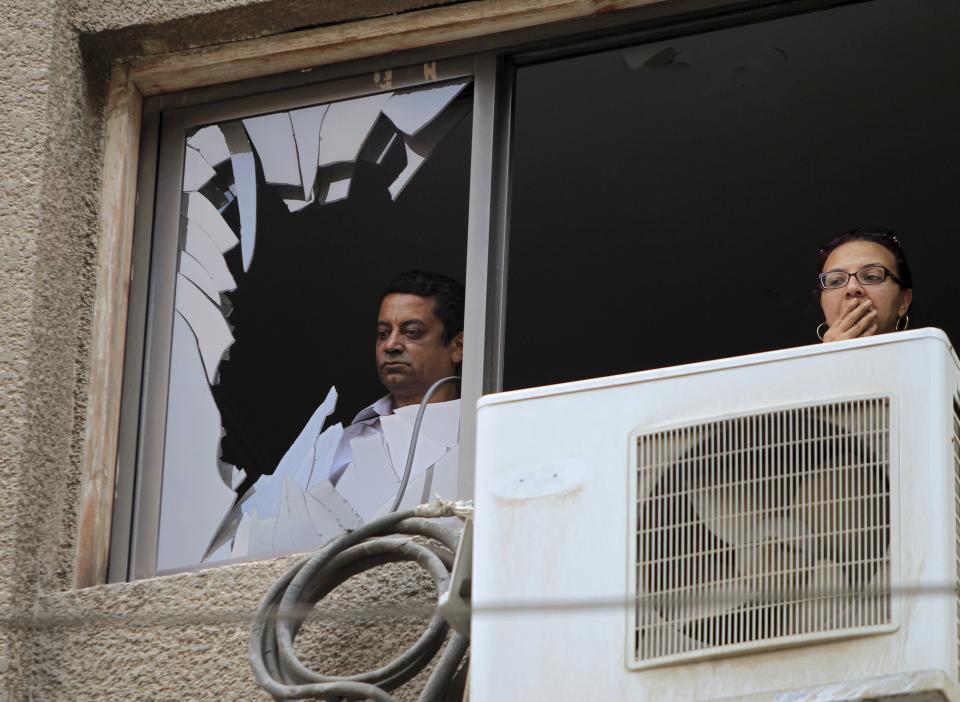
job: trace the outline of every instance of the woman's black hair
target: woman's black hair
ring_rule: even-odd
[[[817,255],[818,263],[817,274],[821,273],[829,256],[835,249],[844,244],[853,241],[865,241],[877,244],[886,248],[894,255],[896,269],[894,273],[899,280],[901,288],[908,289],[913,288],[912,275],[902,244],[893,230],[883,226],[871,226],[853,229],[836,237],[820,248]],[[818,295],[823,291],[817,286]]]

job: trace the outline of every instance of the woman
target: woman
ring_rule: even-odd
[[[882,227],[868,227],[855,229],[836,238],[821,248],[818,254],[820,269],[818,280],[818,295],[826,321],[817,326],[817,336],[825,342],[856,338],[906,329],[909,324],[909,311],[912,300],[912,277],[902,246],[893,231]]]

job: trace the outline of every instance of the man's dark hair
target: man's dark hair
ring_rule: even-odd
[[[395,293],[416,295],[421,297],[434,299],[434,314],[443,324],[444,331],[442,341],[445,345],[463,330],[464,320],[465,290],[463,285],[452,278],[436,273],[420,271],[408,271],[398,274],[386,287],[379,298],[381,302],[387,295]]]
[[[897,270],[894,272],[900,282],[901,288],[908,289],[913,287],[911,270],[907,261],[905,252],[895,232],[891,229],[881,226],[858,227],[836,237],[819,249],[817,257],[818,266],[817,275],[822,271],[827,259],[832,252],[841,245],[853,241],[865,241],[877,244],[886,248],[894,255]]]

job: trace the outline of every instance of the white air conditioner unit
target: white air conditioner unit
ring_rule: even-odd
[[[956,700],[960,619],[956,587],[960,565],[960,369],[948,339],[939,330],[925,329],[482,397],[478,408],[470,702],[514,700],[842,700],[891,697]]]

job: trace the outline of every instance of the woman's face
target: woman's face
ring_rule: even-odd
[[[906,314],[912,298],[912,290],[903,289],[889,276],[880,284],[864,285],[852,274],[866,266],[880,264],[899,277],[894,254],[884,246],[869,241],[850,241],[833,250],[826,261],[822,272],[840,270],[851,274],[849,281],[844,288],[821,291],[820,301],[827,325],[832,327],[835,322],[866,299],[877,312],[877,333],[894,332],[898,318]]]

